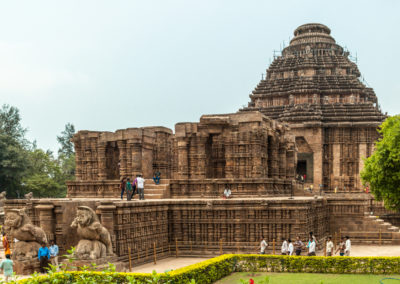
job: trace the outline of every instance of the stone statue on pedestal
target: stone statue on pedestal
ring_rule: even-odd
[[[95,212],[90,207],[84,206],[79,206],[77,210],[77,214],[74,220],[71,225],[72,228],[77,228],[77,232],[80,239],[74,253],[75,257],[80,260],[93,260],[103,258],[107,256],[113,256],[112,245],[110,235],[107,229],[103,226],[101,224]]]
[[[24,209],[8,209],[5,219],[4,229],[11,237],[20,240],[15,243],[12,255],[12,259],[21,260],[29,259],[37,257],[38,251],[42,244],[47,244],[47,238],[45,233],[42,228],[37,226],[33,225],[30,219],[26,213]]]

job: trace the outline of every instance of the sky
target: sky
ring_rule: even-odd
[[[9,104],[19,109],[24,127],[28,128],[27,139],[36,140],[39,147],[57,152],[58,146],[56,138],[68,123],[74,124],[76,130],[114,131],[123,128],[161,125],[174,129],[175,122],[198,121],[202,114],[232,113],[248,103],[250,94],[269,65],[275,51],[287,44],[298,26],[312,21],[328,25],[337,43],[348,48],[357,61],[359,69],[366,82],[375,90],[383,111],[391,115],[400,113],[399,47],[400,1],[293,1],[177,0],[109,1],[93,0],[43,1],[39,0],[13,1],[0,0],[0,104]]]

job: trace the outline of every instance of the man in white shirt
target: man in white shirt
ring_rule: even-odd
[[[138,175],[135,181],[137,190],[139,195],[139,200],[144,200],[144,185],[145,181],[142,177],[141,175]]]
[[[288,253],[289,255],[293,255],[294,250],[294,246],[291,240],[292,239],[288,239],[289,244],[288,247]]]
[[[334,245],[332,241],[332,238],[330,237],[328,237],[328,240],[326,244],[326,255],[328,256],[332,256],[334,247]]]
[[[225,190],[224,191],[224,197],[223,195],[224,199],[227,199],[231,197],[231,190],[226,186]]]
[[[268,244],[265,240],[264,236],[262,236],[260,246],[259,245],[260,250],[260,254],[265,254],[265,251],[268,245]]]
[[[311,238],[309,242],[309,246],[308,247],[309,251],[308,256],[314,256],[316,255],[315,251],[316,247],[316,243],[314,239]]]
[[[287,255],[288,249],[288,244],[285,238],[282,238],[283,244],[282,242],[281,250],[281,254],[283,255]]]
[[[349,236],[346,236],[345,249],[345,256],[350,256],[351,246],[351,242]]]

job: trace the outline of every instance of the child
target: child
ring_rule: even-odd
[[[6,283],[8,282],[8,278],[13,275],[13,262],[10,258],[10,254],[7,254],[5,259],[0,263],[0,269],[2,269],[4,273],[4,278]]]

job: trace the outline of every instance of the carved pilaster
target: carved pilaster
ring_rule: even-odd
[[[36,210],[38,210],[40,227],[43,229],[47,236],[48,240],[48,241],[53,240],[54,240],[54,227],[55,221],[53,218],[53,211],[54,205],[50,203],[46,204],[40,204],[35,207]]]

